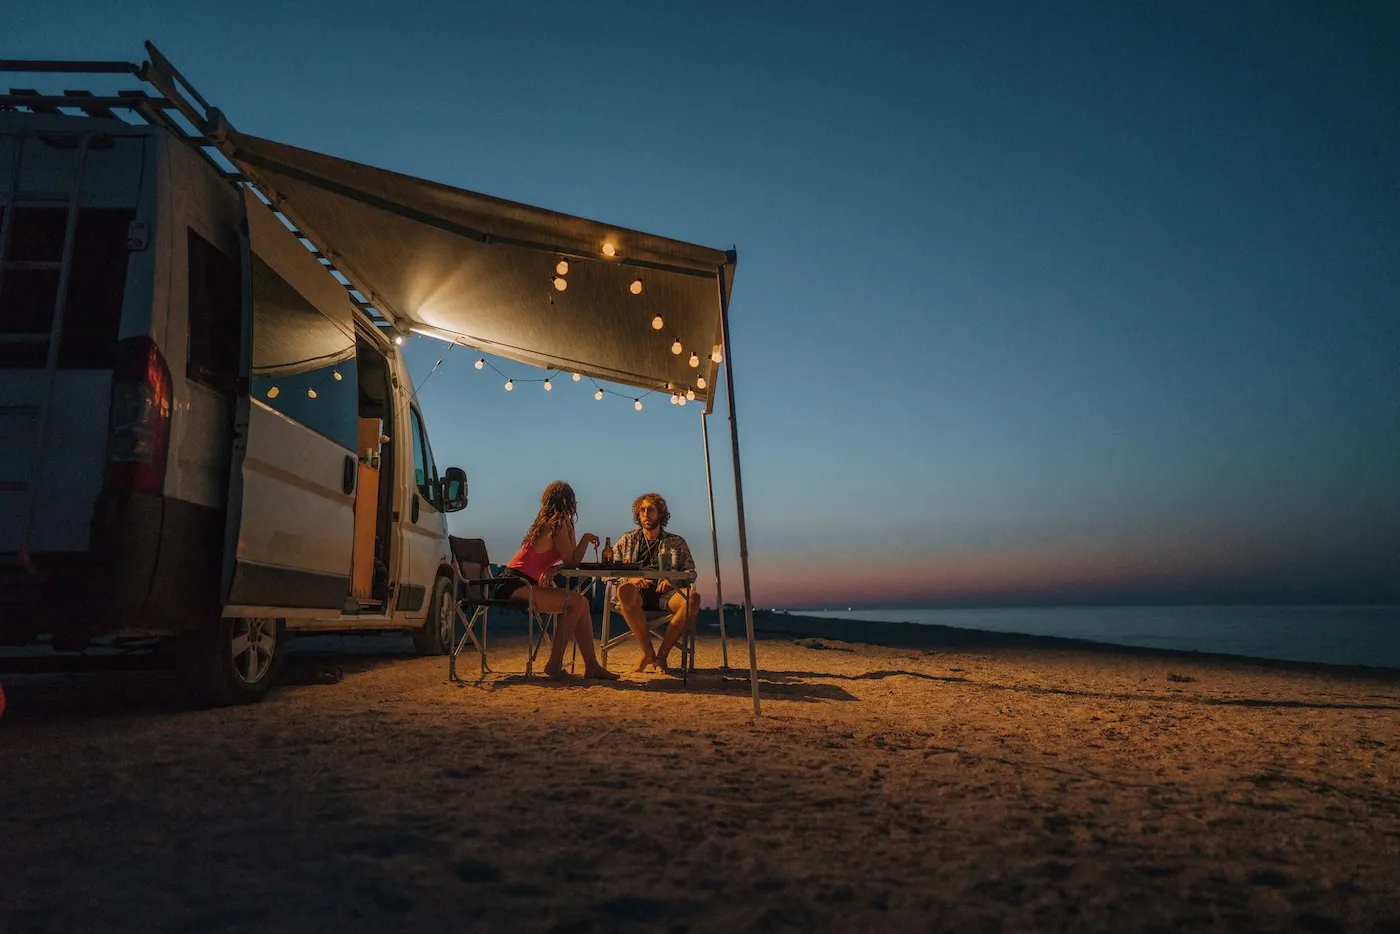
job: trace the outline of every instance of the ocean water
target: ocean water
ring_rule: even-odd
[[[966,609],[859,609],[791,612],[813,616],[891,622],[934,624],[967,629],[1073,638],[1122,645],[1219,653],[1273,659],[1400,668],[1400,606],[1084,607]]]

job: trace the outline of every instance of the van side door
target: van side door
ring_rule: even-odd
[[[229,503],[230,537],[226,552],[225,615],[315,616],[343,608],[350,591],[358,433],[358,391],[352,306],[344,290],[269,208],[244,190],[244,210],[248,227],[245,326],[243,369],[246,379],[237,401]]]

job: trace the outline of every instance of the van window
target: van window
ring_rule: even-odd
[[[242,335],[242,305],[240,265],[238,259],[228,256],[191,229],[188,229],[188,311],[189,317],[188,376],[218,385],[226,385],[238,375]]]
[[[250,387],[254,398],[354,452],[358,445],[358,386],[355,336],[322,313],[255,253],[252,257],[253,311],[253,354]]]
[[[108,368],[113,365],[125,290],[129,255],[126,243],[128,228],[136,213],[131,209],[84,208],[79,211],[58,361],[59,368]],[[10,338],[0,337],[0,367],[42,368],[45,364],[60,276],[59,269],[7,269],[0,271],[0,333]],[[61,262],[67,215],[67,207],[16,207],[4,259],[17,262],[54,263]]]
[[[436,491],[438,486],[436,469],[430,449],[427,445],[426,436],[420,414],[417,409],[413,407],[411,414],[415,468],[415,480],[423,499],[434,505],[438,505]]]

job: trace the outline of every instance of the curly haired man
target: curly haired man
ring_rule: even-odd
[[[695,622],[700,608],[700,597],[693,586],[676,587],[670,582],[635,578],[622,581],[617,588],[617,605],[643,652],[636,670],[640,672],[653,668],[667,670],[669,652]],[[655,567],[662,550],[672,555],[671,568],[694,571],[695,564],[690,550],[683,537],[665,531],[670,515],[665,499],[657,493],[645,493],[633,502],[632,515],[636,527],[620,536],[613,549],[605,549],[601,557],[606,562],[636,563]],[[666,611],[672,615],[659,648],[654,648],[646,622],[646,611]]]

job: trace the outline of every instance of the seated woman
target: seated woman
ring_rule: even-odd
[[[569,484],[558,480],[547,486],[542,495],[539,513],[524,538],[521,548],[504,571],[503,579],[516,579],[514,583],[504,583],[498,586],[497,595],[542,613],[560,615],[544,672],[553,679],[563,675],[563,653],[571,638],[577,642],[585,664],[584,678],[616,680],[619,676],[610,672],[599,663],[594,646],[590,606],[582,594],[549,585],[550,570],[567,556],[569,564],[577,564],[584,556],[589,545],[598,543],[598,537],[589,532],[575,542],[576,496]]]

